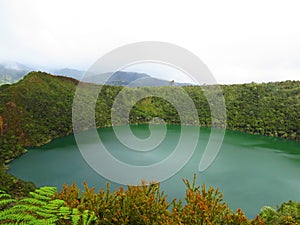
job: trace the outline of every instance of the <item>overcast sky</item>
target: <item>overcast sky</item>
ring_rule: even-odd
[[[213,0],[197,1],[169,1],[155,0],[147,1],[135,0],[117,1],[113,0],[105,1],[94,0],[76,1],[51,0],[47,1],[37,0],[0,0],[0,59],[16,61],[25,64],[42,68],[69,67],[86,70],[102,55],[122,45],[139,41],[160,41],[169,42],[183,47],[197,55],[209,68],[219,83],[231,83],[262,82],[288,80],[300,80],[300,1],[271,1],[255,0],[249,1],[235,0],[217,1]]]

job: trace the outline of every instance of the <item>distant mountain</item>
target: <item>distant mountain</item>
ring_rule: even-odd
[[[14,83],[18,81],[31,71],[37,70],[41,70],[36,68],[31,68],[27,66],[17,62],[10,61],[6,61],[4,62],[0,62],[0,85],[3,84],[9,84]],[[74,78],[78,80],[80,80],[83,76],[85,72],[85,71],[78,70],[70,68],[62,68],[64,69],[47,70],[45,71],[56,75],[60,75]]]
[[[76,79],[79,80],[82,78],[85,72],[85,71],[69,68],[62,68],[64,69],[60,69],[49,71],[52,73],[56,75],[61,75],[71,77]]]
[[[145,78],[139,79],[132,82],[127,86],[133,87],[142,86],[172,86],[191,86],[194,84],[186,83],[180,83],[172,81],[164,80],[159,79],[151,77],[147,77]]]
[[[132,87],[143,86],[168,86],[171,84],[175,86],[188,86],[192,84],[184,83],[180,83],[174,82],[174,83],[170,81],[151,77],[150,75],[144,73],[130,72],[122,71],[118,71],[113,74],[109,73],[92,76],[87,79],[90,82],[100,84],[104,84],[116,86],[128,86]],[[108,78],[109,77],[108,81],[104,81],[107,80],[104,78]]]
[[[152,76],[145,73],[130,72],[124,71],[117,71],[112,75],[109,73],[98,75],[92,76],[88,78],[89,82],[100,84],[104,84],[116,86],[128,86],[132,87],[141,86],[168,86],[171,84],[175,86],[188,86],[192,84],[186,83],[179,83],[161,79],[150,77]],[[34,69],[19,63],[15,62],[0,62],[0,84],[7,84],[14,83],[18,81],[31,71],[40,69],[34,68]],[[84,71],[71,68],[65,68],[61,69],[57,69],[47,70],[45,71],[53,74],[70,77],[79,80],[81,80],[86,72]],[[110,77],[108,81],[104,78],[107,78]]]
[[[29,72],[32,70],[32,69],[22,64],[15,62],[8,61],[6,62],[0,62],[0,84],[13,83],[19,80]]]
[[[140,79],[142,79],[150,77],[150,76],[144,73],[130,72],[120,71],[118,71],[113,74],[110,73],[102,75],[97,75],[99,76],[101,81],[101,76],[106,77],[106,76],[110,76],[109,80],[105,82],[105,84],[117,86],[126,86],[130,84],[130,83]]]
[[[131,72],[117,71],[111,76],[107,83],[107,84],[114,85],[124,86],[127,85],[136,80],[142,79],[150,77],[150,76],[144,73]]]

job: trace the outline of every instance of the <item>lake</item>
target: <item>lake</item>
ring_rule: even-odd
[[[210,128],[201,128],[198,145],[191,159],[178,173],[161,184],[162,188],[168,195],[169,200],[176,198],[184,199],[185,188],[181,178],[189,178],[192,182],[193,174],[197,173],[198,184],[204,183],[208,186],[218,187],[224,195],[224,199],[232,209],[242,208],[248,217],[254,217],[264,205],[276,206],[285,201],[292,200],[300,201],[300,146],[299,142],[257,135],[253,135],[235,131],[227,131],[219,154],[216,159],[208,169],[203,172],[198,171],[199,162],[206,146],[210,132]],[[84,181],[91,187],[104,188],[107,180],[99,175],[86,163],[77,147],[74,136],[70,135],[53,141],[39,148],[31,149],[25,154],[11,162],[8,169],[10,173],[24,180],[32,181],[39,186],[56,186],[60,189],[64,183],[70,184],[75,181],[81,188]],[[139,152],[128,151],[117,139],[112,128],[101,128],[97,131],[103,143],[113,156],[124,162],[135,165],[149,165],[160,161],[168,156],[176,146],[180,135],[180,125],[167,125],[167,136],[155,151],[150,151],[141,156]],[[130,127],[134,134],[142,138],[147,137],[150,133],[147,125],[134,125]],[[111,182],[111,189],[116,189],[121,185]]]

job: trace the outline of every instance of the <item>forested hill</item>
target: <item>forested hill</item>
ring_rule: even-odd
[[[0,120],[3,120],[0,137],[2,153],[5,148],[5,159],[17,156],[19,152],[14,152],[7,146],[18,143],[22,146],[36,146],[46,143],[52,139],[72,133],[72,103],[78,81],[71,78],[55,76],[40,72],[31,72],[16,84],[0,86]],[[298,140],[300,140],[300,124],[299,120],[300,104],[300,81],[287,81],[274,83],[258,84],[227,85],[221,86],[225,99],[227,110],[227,129],[239,130],[247,132]],[[144,123],[157,116],[162,117],[167,123],[181,123],[174,107],[169,103],[161,98],[149,97],[138,102],[131,111],[130,119],[132,123]],[[98,127],[110,126],[111,109],[114,99],[123,87],[111,86],[105,86],[102,90],[96,106],[96,123]],[[196,86],[183,87],[193,100],[198,111],[201,126],[211,126],[209,106],[201,88]],[[147,92],[151,88],[164,94],[178,94],[175,87],[141,87],[140,90]],[[134,94],[134,88],[130,89]],[[125,99],[123,104],[127,104]]]
[[[5,173],[6,169],[4,163],[22,154],[25,146],[36,146],[44,144],[55,138],[72,133],[72,104],[78,81],[71,78],[56,76],[41,72],[31,72],[16,84],[0,86],[0,188],[16,195],[35,189],[33,184],[23,182]],[[247,132],[280,137],[289,139],[300,140],[300,81],[286,81],[273,83],[261,84],[225,85],[221,86],[225,99],[227,110],[227,129],[238,130]],[[144,123],[149,121],[154,117],[161,117],[168,123],[179,124],[180,120],[176,109],[168,102],[162,98],[149,97],[137,102],[130,112],[130,123]],[[110,126],[112,104],[118,94],[124,87],[114,86],[104,86],[98,99],[95,112],[96,123],[98,127]],[[194,102],[198,113],[201,126],[211,126],[211,122],[209,106],[201,88],[196,86],[183,87]],[[153,91],[159,92],[161,96],[173,95],[180,101],[179,87],[142,87],[125,89],[131,100],[124,98],[121,105],[126,106],[135,98],[135,91],[146,92]],[[89,84],[90,89],[99,88],[95,85]]]

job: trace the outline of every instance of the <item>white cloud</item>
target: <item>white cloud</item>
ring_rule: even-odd
[[[221,1],[146,1],[131,0],[125,1],[99,1],[95,0],[81,1],[62,1],[54,0],[50,1],[28,0],[24,1],[10,0],[3,0],[0,4],[0,27],[1,31],[0,44],[0,58],[19,61],[23,63],[45,66],[65,66],[85,69],[104,54],[112,49],[131,42],[151,40],[171,42],[186,48],[196,54],[206,63],[220,83],[237,83],[254,81],[259,82],[273,80],[299,79],[300,66],[300,23],[300,18],[298,1],[239,1],[235,0]]]

